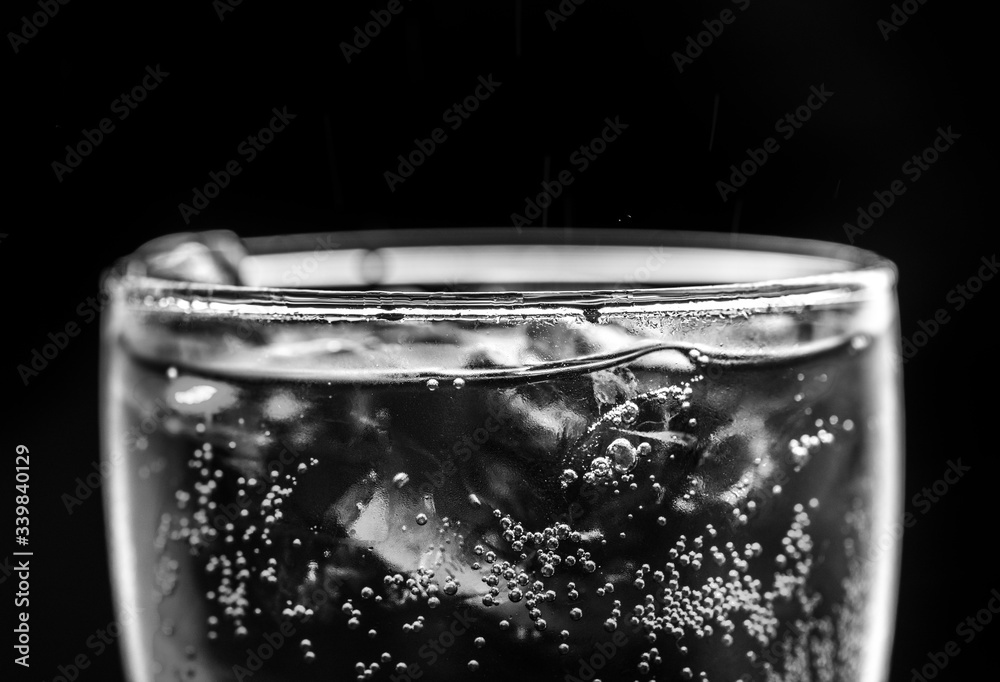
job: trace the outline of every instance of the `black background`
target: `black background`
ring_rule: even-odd
[[[12,464],[15,443],[31,447],[31,597],[32,667],[13,678],[47,681],[81,652],[93,661],[79,679],[121,680],[117,649],[95,658],[85,640],[113,620],[99,495],[68,512],[60,500],[97,463],[97,322],[91,324],[26,385],[16,369],[70,321],[84,322],[76,308],[97,293],[101,268],[154,236],[189,229],[233,228],[245,235],[379,227],[508,225],[544,180],[568,167],[571,152],[600,133],[604,118],[619,116],[629,127],[546,213],[545,226],[617,226],[777,234],[847,242],[843,224],[898,178],[909,188],[855,243],[898,263],[901,330],[908,339],[942,307],[951,318],[905,367],[907,430],[906,500],[943,475],[950,458],[973,468],[906,533],[892,680],[902,681],[951,639],[962,647],[940,678],[970,680],[990,658],[1000,627],[994,622],[968,645],[955,634],[956,625],[986,605],[1000,577],[995,558],[996,421],[992,323],[1000,281],[989,282],[958,312],[945,297],[996,252],[996,216],[986,214],[996,190],[995,71],[988,57],[992,23],[979,9],[929,0],[886,40],[876,23],[894,11],[888,2],[751,2],[744,12],[735,3],[584,2],[553,29],[545,13],[559,3],[402,0],[403,10],[348,63],[340,45],[388,3],[276,4],[247,0],[219,17],[219,3],[82,3],[66,4],[15,52],[6,38],[6,208],[0,250],[5,295],[4,447]],[[177,208],[238,153],[238,144],[267,124],[274,106],[297,117],[205,209],[185,223]],[[503,84],[405,181],[391,192],[383,174],[442,122],[443,110],[473,93],[479,75]],[[723,201],[715,185],[770,135],[781,147],[737,192]],[[682,73],[671,56],[726,7],[737,17]],[[822,85],[834,94],[787,142],[774,132],[775,120],[806,102],[811,87]],[[116,125],[74,171],[58,179],[52,167],[106,116]],[[914,183],[900,167],[949,127],[961,137]],[[146,68],[158,65],[168,75],[126,119],[119,121],[111,102],[141,82]],[[39,12],[37,4],[20,0],[4,5],[2,30],[23,32],[22,17]],[[4,602],[13,597],[13,581],[4,576]]]

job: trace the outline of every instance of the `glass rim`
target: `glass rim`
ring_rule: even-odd
[[[154,246],[164,240],[223,233],[219,230],[174,234],[156,239],[118,261],[105,272],[105,285],[123,290],[133,306],[163,312],[261,316],[270,318],[330,316],[396,319],[474,310],[474,317],[502,314],[578,314],[586,310],[783,309],[846,303],[870,299],[872,291],[894,288],[899,271],[891,260],[855,246],[811,239],[768,235],[622,228],[394,228],[370,230],[308,233],[242,238],[248,253],[246,260],[279,257],[320,260],[320,254],[352,253],[351,276],[366,284],[361,289],[247,284],[219,284],[159,277],[145,273],[146,258],[159,253]],[[378,285],[386,285],[385,263],[389,254],[429,255],[436,248],[441,256],[424,268],[460,266],[448,248],[468,249],[470,254],[487,255],[494,246],[542,257],[560,250],[575,252],[584,267],[601,268],[594,256],[610,249],[668,249],[676,256],[723,256],[731,271],[743,260],[764,258],[763,266],[784,259],[801,261],[791,274],[726,281],[723,271],[712,278],[687,269],[688,283],[657,286],[621,286],[630,282],[618,280],[603,288],[532,288],[484,290],[438,289],[433,290],[379,289]],[[706,276],[706,282],[691,283],[690,277]],[[522,269],[538,265],[529,258]],[[464,269],[476,268],[476,260]],[[545,284],[544,276],[533,283]]]

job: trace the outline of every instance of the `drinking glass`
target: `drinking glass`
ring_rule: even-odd
[[[175,235],[153,241],[109,269],[102,343],[102,430],[110,552],[117,605],[137,614],[124,633],[124,662],[130,681],[436,681],[751,680],[877,682],[886,679],[899,566],[899,545],[877,542],[901,511],[901,415],[895,268],[882,257],[846,246],[783,238],[607,229],[373,231],[242,239],[227,230]]]

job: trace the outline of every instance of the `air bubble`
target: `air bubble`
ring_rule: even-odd
[[[621,408],[621,419],[624,424],[631,424],[638,417],[639,409],[635,403],[631,401],[626,401]]]
[[[612,474],[612,470],[611,461],[606,457],[601,456],[593,459],[591,463],[591,472],[587,472],[595,478],[602,479],[610,478]]]
[[[417,524],[422,526],[426,524],[428,520],[427,514],[419,513],[415,518]]]
[[[429,379],[426,383],[426,387],[431,391],[436,390],[439,386],[438,380],[434,379]]]
[[[459,390],[464,387],[466,382],[463,378],[455,378],[452,383],[454,389]]]
[[[637,457],[636,450],[628,440],[624,438],[620,438],[613,441],[607,448],[607,453],[612,459],[614,463],[614,467],[617,471],[622,473],[630,471],[635,465],[637,461]],[[592,464],[596,471],[596,459]]]

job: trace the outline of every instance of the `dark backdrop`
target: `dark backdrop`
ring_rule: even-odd
[[[60,499],[97,461],[97,327],[78,307],[97,293],[100,269],[155,235],[187,229],[233,228],[246,235],[369,227],[505,225],[564,168],[574,172],[574,182],[534,224],[552,227],[617,225],[789,235],[857,243],[897,262],[902,332],[907,339],[928,341],[906,365],[907,500],[942,476],[951,458],[973,468],[906,533],[892,681],[902,681],[951,639],[962,648],[940,677],[971,680],[1000,632],[994,623],[969,644],[956,637],[956,625],[983,608],[1000,582],[995,558],[995,338],[991,324],[1000,281],[989,281],[959,309],[952,292],[996,253],[995,216],[986,214],[998,181],[993,143],[995,71],[988,57],[993,18],[937,0],[895,7],[887,2],[572,2],[466,3],[442,0],[400,0],[401,10],[359,50],[343,48],[389,2],[337,3],[336,10],[305,3],[216,3],[58,3],[16,1],[5,4],[7,210],[0,238],[0,263],[8,311],[4,328],[4,448],[12,462],[15,443],[31,447],[31,597],[32,667],[14,678],[47,681],[82,652],[93,661],[80,679],[120,680],[117,646],[96,658],[85,640],[112,621],[101,504],[96,495],[68,513]],[[16,368],[73,320],[83,331],[27,384]],[[585,171],[569,159],[614,117],[628,126]],[[196,214],[179,210],[234,158],[241,171]],[[295,117],[251,160],[239,145],[270,122],[275,107]],[[447,136],[401,183],[385,179],[437,127]],[[844,230],[892,182],[907,190],[863,230]],[[732,193],[717,186],[773,136],[767,159]],[[443,117],[446,109],[474,94],[480,77],[498,84],[467,118]],[[903,164],[937,142],[940,152],[919,174]],[[949,317],[929,340],[913,335],[943,308]],[[813,102],[801,127],[774,127],[781,117]],[[4,571],[4,602],[15,591]],[[139,87],[131,106],[119,99]]]

